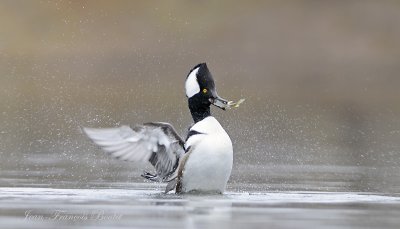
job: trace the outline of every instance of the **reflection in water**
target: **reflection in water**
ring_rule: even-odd
[[[400,197],[369,193],[287,192],[261,192],[256,193],[240,192],[229,192],[224,195],[186,195],[162,194],[162,190],[158,191],[150,191],[151,186],[140,185],[126,189],[63,189],[41,188],[0,188],[0,196],[2,204],[0,208],[1,227],[24,227],[28,225],[34,228],[47,228],[68,226],[83,226],[106,227],[114,226],[123,227],[196,228],[200,227],[213,228],[233,228],[273,226],[283,228],[308,228],[312,225],[324,228],[373,227],[379,224],[380,228],[394,228],[398,226],[397,219],[400,215]]]

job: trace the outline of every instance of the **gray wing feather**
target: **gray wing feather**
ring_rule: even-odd
[[[167,123],[148,123],[132,128],[128,126],[123,126],[115,128],[98,129],[94,128],[83,128],[83,130],[86,134],[93,142],[101,147],[106,153],[115,158],[126,161],[146,162],[148,161],[155,167],[156,171],[155,179],[164,180],[175,172],[180,158],[184,153],[184,143],[182,139],[171,125]]]

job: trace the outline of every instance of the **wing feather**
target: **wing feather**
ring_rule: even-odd
[[[83,128],[83,130],[92,141],[103,149],[106,153],[115,158],[126,161],[149,162],[155,167],[156,173],[153,178],[153,180],[165,180],[176,171],[180,158],[184,153],[184,142],[172,126],[168,123],[148,123],[132,128],[128,126],[123,126],[115,128],[106,128],[102,129],[90,128]]]

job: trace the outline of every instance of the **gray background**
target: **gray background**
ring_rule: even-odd
[[[105,127],[154,121],[171,122],[183,136],[191,122],[184,91],[184,80],[190,68],[200,62],[206,61],[215,78],[220,95],[231,100],[246,98],[246,102],[238,109],[229,111],[211,110],[232,138],[235,150],[234,168],[229,187],[236,190],[301,190],[398,192],[400,177],[399,161],[400,149],[400,63],[400,3],[396,1],[245,1],[238,3],[227,1],[156,1],[0,1],[0,186],[93,187],[111,182],[123,185],[143,180],[138,176],[144,166],[109,159],[81,133],[80,126]]]

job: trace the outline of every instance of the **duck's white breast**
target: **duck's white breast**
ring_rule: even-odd
[[[190,148],[188,158],[184,166],[182,180],[182,191],[187,192],[192,190],[205,191],[212,191],[223,192],[229,179],[231,172],[233,160],[233,154],[232,143],[228,135],[216,119],[210,116],[197,123],[190,129],[202,133],[191,136],[186,143],[185,148]]]

